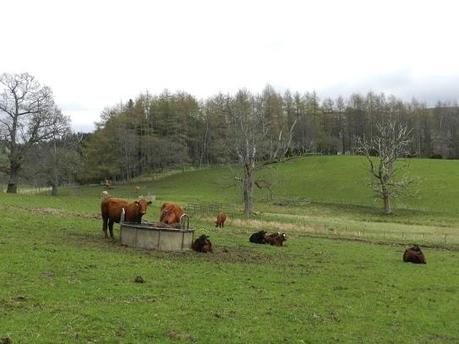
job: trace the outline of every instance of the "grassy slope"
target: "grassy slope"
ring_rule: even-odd
[[[275,191],[275,196],[282,197],[302,197],[318,202],[360,205],[379,208],[381,202],[375,202],[373,195],[367,184],[368,180],[367,166],[365,160],[359,157],[317,156],[319,157],[309,157],[291,161],[280,165],[272,165],[278,172],[270,174],[276,180]],[[420,178],[417,187],[419,194],[415,198],[402,199],[397,205],[406,208],[439,212],[456,213],[459,208],[459,200],[456,191],[459,187],[459,161],[422,159],[411,159],[409,163],[408,169],[414,176]],[[180,173],[176,174],[152,184],[148,183],[144,189],[164,197],[179,198],[185,201],[196,200],[234,202],[239,202],[240,198],[235,187],[227,188],[236,170],[223,167]],[[256,189],[258,199],[264,198],[265,194]]]
[[[58,198],[40,195],[0,195],[1,222],[0,227],[0,337],[9,335],[14,343],[87,342],[111,343],[174,342],[227,343],[390,342],[417,343],[455,343],[459,341],[457,322],[459,315],[459,254],[455,251],[425,249],[428,263],[425,267],[400,262],[403,247],[331,240],[307,237],[299,230],[289,232],[288,246],[281,248],[252,245],[246,241],[252,229],[246,222],[233,220],[225,230],[216,231],[207,218],[192,220],[197,232],[210,234],[215,247],[215,254],[149,252],[120,247],[118,243],[103,240],[97,217],[100,187],[65,189]],[[281,166],[285,173],[278,176],[286,181],[279,184],[279,196],[303,197],[322,202],[301,206],[284,207],[261,203],[265,216],[288,224],[291,216],[304,216],[310,223],[336,220],[347,225],[352,221],[382,228],[393,225],[380,216],[368,190],[360,182],[354,167],[362,161],[357,158],[342,157],[313,157]],[[144,219],[155,221],[162,200],[238,202],[237,190],[221,188],[228,170],[216,168],[173,175],[153,183],[140,184],[144,193],[152,192],[159,197]],[[454,187],[458,182],[452,173],[457,162],[415,160],[410,166],[429,168],[421,177],[430,178],[421,191],[426,197],[406,203],[411,207],[435,209],[422,213],[406,210],[399,216],[390,220],[408,226],[413,222],[444,221],[446,226],[455,220]],[[134,197],[135,193],[132,184],[112,189],[115,195]],[[433,191],[441,187],[443,181],[437,174],[447,176],[447,186],[438,198]],[[136,275],[142,275],[147,283],[139,284],[133,282]],[[366,206],[342,206],[341,201]],[[295,176],[310,175],[305,180],[296,180]]]

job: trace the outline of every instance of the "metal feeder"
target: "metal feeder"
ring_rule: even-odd
[[[153,249],[165,251],[181,251],[190,250],[193,241],[194,229],[189,228],[189,216],[185,214],[182,215],[180,219],[180,228],[176,228],[160,223],[133,223],[124,221],[124,208],[123,210],[120,223],[121,233],[121,244],[126,246],[147,249]]]

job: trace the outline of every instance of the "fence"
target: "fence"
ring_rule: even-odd
[[[413,230],[402,231],[397,228],[400,224],[387,223],[387,229],[384,229],[386,223],[378,223],[379,228],[369,228],[368,224],[373,222],[356,221],[351,225],[344,225],[329,224],[314,220],[308,220],[301,216],[285,221],[286,214],[278,214],[279,216],[271,214],[261,214],[249,219],[242,217],[242,209],[240,206],[217,203],[196,202],[187,204],[184,210],[190,215],[196,217],[214,217],[218,212],[223,211],[230,216],[231,220],[230,224],[235,227],[251,230],[283,231],[300,236],[310,236],[371,242],[375,243],[402,244],[406,245],[415,243],[425,246],[453,249],[459,249],[459,227],[456,232],[454,228],[448,227],[449,231],[432,233],[425,231],[415,231],[415,225]],[[401,223],[399,227],[404,227]]]
[[[215,202],[198,202],[194,203],[187,203],[185,207],[185,212],[190,215],[195,216],[202,216],[206,215],[211,216],[215,216],[222,211],[231,216],[240,216],[241,212],[241,208],[235,205],[231,205]]]

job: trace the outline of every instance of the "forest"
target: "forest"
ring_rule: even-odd
[[[202,166],[236,162],[238,158],[233,149],[234,132],[231,119],[234,115],[229,108],[229,103],[237,97],[220,94],[205,100],[198,100],[190,94],[164,92],[158,95],[142,94],[134,100],[108,108],[104,111],[94,133],[89,134],[82,140],[80,149],[84,173],[80,177],[81,182],[93,182],[108,177],[121,180],[127,180],[147,172],[180,167],[185,165]],[[347,98],[328,99],[321,100],[314,92],[305,94],[286,92],[281,94],[268,85],[261,94],[251,96],[254,109],[252,113],[263,130],[264,149],[259,149],[256,158],[260,160],[280,159],[285,156],[308,154],[342,154],[351,155],[356,153],[356,138],[361,137],[371,138],[375,130],[376,123],[387,117],[406,123],[412,134],[410,157],[420,157],[454,159],[459,157],[459,107],[455,104],[439,103],[433,108],[417,101],[405,102],[395,97],[371,92],[365,95],[354,94]]]
[[[375,132],[377,123],[388,117],[407,124],[411,135],[409,157],[455,159],[459,158],[459,108],[457,104],[438,102],[433,108],[414,99],[409,102],[381,93],[353,94],[347,98],[343,97],[320,99],[316,93],[280,92],[268,85],[260,94],[253,94],[246,90],[240,90],[237,95],[219,94],[207,99],[199,99],[185,92],[172,93],[166,90],[156,95],[144,93],[123,103],[107,107],[101,115],[93,133],[72,133],[68,122],[55,134],[31,146],[23,156],[19,175],[22,183],[35,186],[54,186],[75,183],[99,183],[103,180],[128,181],[143,174],[188,166],[200,167],[238,162],[241,158],[235,147],[243,132],[252,132],[251,139],[257,143],[254,160],[268,162],[281,160],[286,157],[308,154],[351,155],[358,153],[357,138],[371,139]],[[6,182],[8,170],[8,146],[4,142],[0,160],[0,167],[3,174],[2,181]]]

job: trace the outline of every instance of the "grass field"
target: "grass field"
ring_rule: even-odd
[[[273,201],[266,201],[263,191],[256,194],[258,215],[250,220],[237,215],[240,197],[237,188],[228,187],[234,171],[224,167],[172,174],[152,181],[146,177],[134,184],[117,186],[109,192],[117,196],[136,197],[134,185],[140,185],[141,193],[155,195],[156,199],[144,220],[157,221],[160,204],[167,200],[203,205],[191,219],[197,234],[208,233],[216,251],[212,254],[155,252],[121,247],[118,241],[103,240],[99,215],[100,187],[65,188],[57,198],[41,194],[0,195],[0,338],[7,336],[15,343],[327,343],[459,343],[459,253],[455,241],[458,235],[455,191],[459,185],[459,161],[411,160],[410,167],[422,181],[419,187],[419,198],[403,200],[393,216],[383,216],[365,183],[365,165],[361,159],[352,157],[312,157],[285,163],[273,174],[278,180]],[[258,246],[248,243],[249,234],[261,228],[286,231],[289,236],[285,247]],[[428,265],[422,266],[402,263],[403,243],[414,241],[424,242]],[[214,202],[232,212],[225,230],[214,229],[211,206]],[[145,283],[134,283],[137,275],[144,277]]]

